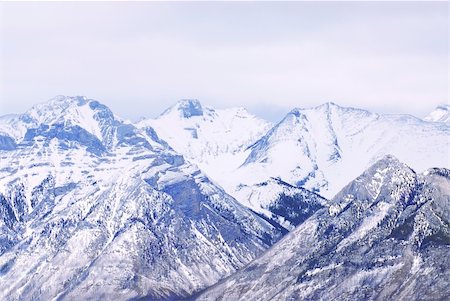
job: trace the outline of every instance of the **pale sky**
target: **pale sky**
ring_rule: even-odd
[[[179,99],[196,98],[204,104],[216,107],[244,106],[257,115],[276,122],[293,107],[310,107],[329,101],[342,105],[364,108],[383,113],[407,113],[422,117],[439,104],[449,102],[448,2],[416,2],[76,2],[0,2],[0,115],[24,112],[34,104],[45,101],[57,95],[82,95],[99,100],[110,107],[117,115],[134,120],[144,116],[153,118]]]

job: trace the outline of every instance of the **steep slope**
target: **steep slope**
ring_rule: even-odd
[[[450,260],[448,256],[450,249],[450,171],[446,169],[431,169],[423,174],[417,174],[410,168],[391,157],[386,157],[376,163],[355,180],[346,186],[332,201],[329,207],[318,211],[259,258],[235,274],[197,296],[196,300],[448,300],[450,296]]]
[[[433,112],[432,112],[424,118],[424,120],[432,122],[439,122],[450,123],[450,105],[446,104],[438,106]]]
[[[388,154],[392,154],[421,172],[431,166],[450,167],[450,125],[443,123],[435,123],[425,122],[410,115],[378,115],[365,110],[341,107],[333,103],[328,103],[309,109],[295,109],[288,113],[283,120],[262,135],[262,128],[268,128],[252,117],[236,118],[235,109],[225,110],[215,110],[202,107],[198,101],[185,100],[170,108],[156,120],[145,120],[138,125],[143,128],[147,125],[154,126],[157,133],[166,139],[171,146],[205,171],[212,180],[219,184],[231,195],[243,204],[265,217],[276,220],[288,229],[297,224],[285,223],[288,218],[272,211],[268,204],[277,202],[280,196],[279,192],[287,187],[280,184],[285,183],[293,187],[306,189],[326,197],[331,198],[350,181],[376,161]],[[278,183],[272,182],[272,178],[281,179]]]
[[[332,197],[348,182],[379,159],[388,154],[392,154],[416,169],[422,171],[431,166],[450,167],[450,126],[442,123],[428,123],[408,115],[380,115],[357,109],[339,107],[331,102],[311,109],[295,109],[250,148],[250,153],[240,168],[231,175],[224,175],[224,179],[214,179],[219,183],[225,183],[228,192],[241,201],[240,188],[242,184],[251,186],[264,181],[269,177],[278,177],[292,185],[299,186],[315,191],[326,197]],[[235,180],[234,189],[229,179]]]
[[[242,204],[265,217],[281,225],[287,230],[291,230],[305,220],[315,212],[321,208],[326,207],[329,201],[315,193],[303,188],[290,185],[278,178],[271,178],[269,180],[250,187],[248,186],[242,186],[240,192],[243,200]]]
[[[148,119],[139,122],[137,126],[141,128],[152,127],[163,140],[167,141],[174,150],[182,154],[187,159],[198,165],[204,172],[213,178],[218,178],[224,173],[228,173],[239,167],[246,155],[244,150],[261,137],[271,128],[272,124],[256,117],[247,112],[244,108],[216,109],[202,106],[198,100],[182,100],[163,112],[156,120]]]
[[[8,115],[0,117],[0,133],[13,137],[17,142],[24,138],[25,134],[29,129],[38,127],[39,125],[44,124],[49,126],[55,124],[64,124],[65,126],[80,127],[84,129],[101,140],[103,135],[100,123],[112,123],[116,118],[108,108],[95,101],[90,101],[85,97],[72,97],[58,96],[46,102],[34,106],[24,114],[16,115]]]
[[[25,114],[1,118],[1,130],[14,141],[14,148],[0,151],[0,300],[35,300],[112,299],[119,300],[149,296],[153,299],[182,297],[212,284],[235,271],[256,257],[280,237],[280,230],[241,205],[214,184],[198,169],[168,147],[156,134],[152,128],[139,129],[120,120],[105,106],[96,101],[80,97],[60,97],[49,102],[35,107]]]

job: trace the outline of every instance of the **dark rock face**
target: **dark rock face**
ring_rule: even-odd
[[[195,298],[199,300],[405,300],[447,300],[450,295],[450,260],[448,254],[450,250],[450,179],[448,169],[433,169],[423,174],[416,174],[413,170],[391,157],[386,157],[374,165],[343,189],[331,202],[330,207],[319,210],[262,256],[240,271]]]
[[[63,124],[58,124],[48,125],[42,124],[39,128],[33,129],[28,129],[25,135],[24,140],[25,143],[30,143],[34,138],[38,137],[42,137],[48,144],[51,139],[56,138],[62,142],[75,142],[85,147],[88,151],[97,155],[101,155],[102,153],[106,152],[106,149],[100,140],[96,137],[84,129],[79,126],[66,126]]]
[[[16,143],[13,138],[10,137],[5,135],[0,135],[0,150],[14,150],[16,147]]]
[[[182,113],[183,117],[188,118],[192,117],[193,116],[202,116],[203,114],[203,109],[200,102],[199,101],[194,99],[195,100],[183,100],[178,103],[178,110]]]

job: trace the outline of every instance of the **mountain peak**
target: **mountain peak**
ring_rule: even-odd
[[[394,156],[390,154],[386,155],[385,155],[374,162],[365,172],[365,173],[371,177],[379,171],[377,170],[401,170],[405,171],[412,172],[412,169],[406,164],[402,162]]]
[[[162,115],[167,115],[171,113],[172,112],[177,112],[184,118],[189,118],[195,116],[202,116],[203,114],[203,108],[200,102],[196,99],[183,99],[179,101],[174,105],[162,113]]]
[[[326,102],[316,107],[317,108],[324,108],[329,109],[331,107],[341,107],[335,103],[331,101],[328,102]]]
[[[70,107],[82,106],[86,104],[91,101],[93,101],[84,96],[72,96],[58,95],[45,102],[34,105],[31,109],[26,112],[31,115],[34,112],[39,112],[52,110],[56,110],[60,111],[65,110]]]
[[[64,119],[83,118],[81,119],[89,118],[98,111],[102,111],[101,116],[113,118],[113,114],[108,107],[95,100],[82,96],[69,96],[59,95],[46,102],[34,106],[25,114],[36,120],[38,124],[44,123],[46,124],[55,122]]]
[[[293,109],[287,113],[285,117],[284,117],[282,121],[285,119],[290,116],[300,117],[303,113],[303,111],[304,109],[297,107]]]
[[[84,130],[88,133],[93,135],[95,138],[109,146],[112,142],[111,137],[111,128],[120,121],[107,106],[94,99],[90,99],[84,96],[66,96],[60,95],[53,98],[48,101],[34,106],[25,113],[20,116],[21,124],[15,124],[15,127],[23,128],[19,134],[15,135],[16,139],[20,140],[26,137],[30,138],[37,133],[47,135],[54,134],[52,130],[63,131],[75,131]]]
[[[352,108],[344,108],[335,103],[330,101],[331,102],[326,102],[317,106],[313,107],[305,107],[303,108],[297,107],[291,110],[288,114],[289,115],[294,115],[298,117],[303,114],[307,111],[321,111],[326,112],[331,110],[332,109],[354,109]]]
[[[378,162],[384,162],[388,164],[389,165],[400,164],[404,164],[394,156],[390,154],[387,154],[377,161]]]
[[[63,111],[71,107],[79,107],[84,105],[90,102],[95,101],[83,96],[71,96],[59,95],[47,101],[34,105],[31,109],[27,111],[27,114],[32,115],[46,111]]]
[[[69,104],[71,103],[75,103],[78,105],[82,105],[86,103],[89,99],[85,96],[70,96],[62,95],[58,95],[46,102],[47,103],[65,103]]]

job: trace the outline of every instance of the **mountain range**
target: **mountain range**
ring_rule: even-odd
[[[450,296],[450,259],[448,255],[450,250],[450,170],[434,168],[419,174],[389,155],[377,162],[338,193],[325,208],[319,210],[260,257],[233,275],[197,296],[195,300],[448,300]]]
[[[407,115],[382,115],[329,103],[311,109],[294,109],[275,125],[251,114],[242,108],[218,109],[203,106],[198,100],[182,100],[155,118],[134,123],[121,119],[101,102],[83,97],[59,96],[24,113],[0,116],[0,300],[144,299],[155,300],[189,298],[234,300],[239,299],[332,299],[343,293],[348,300],[361,299],[362,293],[370,299],[401,298],[422,299],[420,292],[444,300],[448,296],[449,264],[444,255],[449,251],[449,210],[450,125],[442,113],[443,105],[423,120]],[[397,280],[406,275],[412,279],[403,287]],[[368,287],[360,292],[351,291],[357,285]],[[340,277],[348,279],[348,283],[339,283]],[[442,275],[438,281],[431,276]]]
[[[149,296],[154,299],[179,298],[210,285],[254,259],[282,236],[280,230],[236,201],[208,179],[201,171],[167,146],[151,129],[141,130],[119,119],[103,104],[81,97],[59,97],[45,104],[36,106],[24,114],[2,118],[2,131],[11,135],[11,149],[1,152],[0,183],[0,300],[24,300],[125,299]]]
[[[267,193],[265,183],[274,178],[295,187],[301,187],[330,199],[349,182],[378,160],[387,155],[393,155],[416,170],[423,171],[430,167],[450,167],[450,124],[443,122],[430,122],[408,115],[382,115],[359,109],[342,107],[330,102],[310,109],[293,109],[278,123],[272,126],[247,112],[241,108],[218,110],[202,106],[197,100],[183,100],[174,105],[157,118],[144,120],[139,123],[138,127],[150,126],[156,130],[159,136],[202,170],[213,180],[244,205],[259,213],[271,218],[271,214],[267,209],[268,205],[277,201],[281,196],[274,191],[281,191],[283,187],[272,189],[272,193]]]

